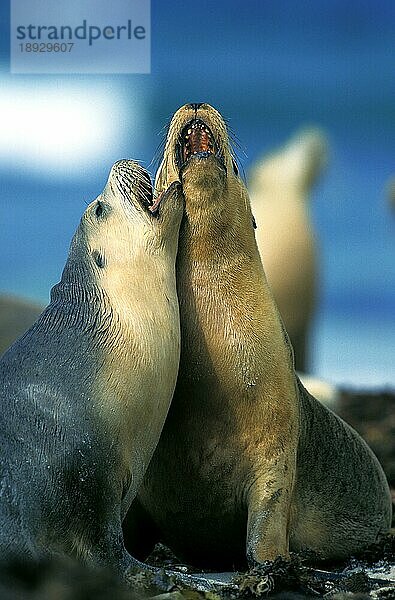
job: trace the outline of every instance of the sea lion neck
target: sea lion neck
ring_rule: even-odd
[[[69,281],[63,279],[51,289],[51,303],[42,314],[38,322],[39,327],[55,332],[64,330],[65,328],[78,329],[87,336],[97,337],[104,328],[108,330],[113,318],[113,312],[108,298],[103,289],[92,283],[88,285],[79,280]]]
[[[40,318],[39,326],[49,331],[61,331],[65,328],[78,329],[87,337],[99,337],[104,330],[109,330],[113,321],[113,311],[110,300],[104,289],[95,280],[92,268],[72,246],[69,258],[64,268],[61,279],[51,290],[50,298],[51,302]]]
[[[246,254],[250,255],[251,244],[255,244],[252,215],[246,191],[242,183],[234,179],[226,178],[223,185],[211,185],[184,183],[185,211],[180,233],[179,254],[182,250],[183,246],[188,245],[190,254],[194,256],[194,260],[203,260],[227,261],[229,256]]]

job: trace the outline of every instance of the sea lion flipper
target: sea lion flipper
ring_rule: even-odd
[[[286,457],[275,461],[275,465],[269,465],[261,471],[266,475],[254,482],[250,489],[248,497],[247,551],[247,559],[250,566],[269,560],[273,560],[278,556],[289,557],[289,535],[288,528],[291,490],[293,475],[291,466],[292,462]],[[279,467],[279,462],[283,462],[283,468]],[[285,476],[278,476],[283,472]]]

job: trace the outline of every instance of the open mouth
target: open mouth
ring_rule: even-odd
[[[177,163],[180,170],[187,162],[191,156],[198,156],[204,158],[214,155],[223,162],[223,158],[220,154],[218,146],[214,137],[209,127],[200,119],[193,119],[187,123],[181,132],[180,141],[177,145],[176,154]]]

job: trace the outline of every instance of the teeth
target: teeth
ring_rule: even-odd
[[[183,161],[187,160],[191,156],[196,155],[201,152],[205,152],[212,155],[215,151],[215,143],[214,138],[208,126],[204,122],[199,122],[194,122],[189,125],[183,136]]]

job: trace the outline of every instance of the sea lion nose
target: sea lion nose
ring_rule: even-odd
[[[202,103],[190,103],[189,106],[190,107],[195,111],[196,111],[204,104]]]

